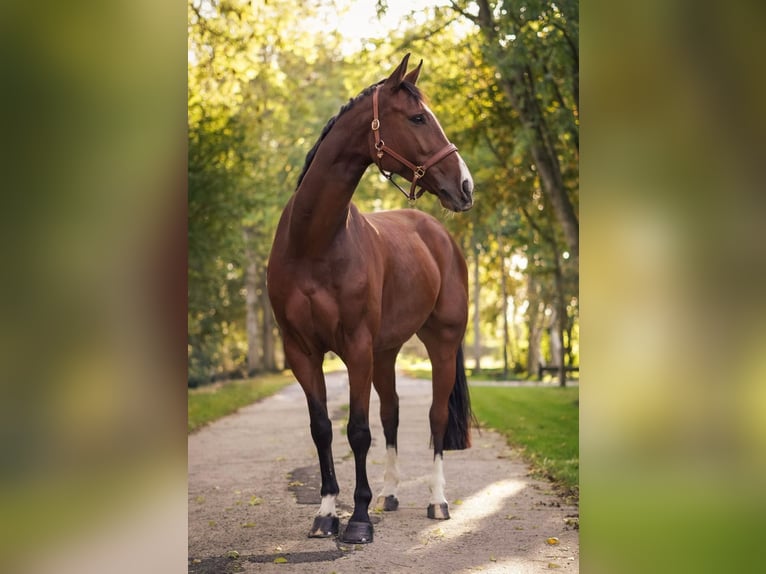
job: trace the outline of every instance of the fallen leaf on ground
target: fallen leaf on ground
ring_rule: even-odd
[[[278,564],[287,563],[288,561],[285,557],[281,556],[274,560],[274,563]]]
[[[559,539],[556,537],[550,537],[545,541],[550,545],[555,545],[559,544]]]

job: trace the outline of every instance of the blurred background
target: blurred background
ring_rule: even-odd
[[[230,375],[282,367],[278,341],[262,293],[263,272],[274,223],[320,130],[344,102],[389,73],[407,51],[425,62],[420,82],[442,124],[474,173],[477,203],[471,212],[444,220],[465,250],[471,275],[472,318],[466,344],[469,367],[531,377],[536,365],[584,365],[581,392],[581,563],[583,572],[743,572],[757,563],[766,504],[766,363],[764,193],[762,181],[765,83],[757,57],[763,53],[762,4],[670,1],[634,4],[514,1],[358,2],[224,1],[26,3],[10,0],[0,21],[2,145],[0,344],[0,570],[18,572],[173,572],[186,570],[186,388]],[[370,170],[354,198],[366,210],[402,207],[407,201]],[[416,206],[442,214],[428,196]]]

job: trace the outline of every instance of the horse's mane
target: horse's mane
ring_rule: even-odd
[[[353,107],[355,103],[371,94],[376,87],[386,80],[382,80],[366,88],[359,94],[341,107],[338,113],[330,119],[323,129],[318,139],[306,156],[304,165],[297,181],[296,188],[299,187],[315,156],[320,145],[335,124],[338,118]],[[405,81],[400,84],[400,88],[404,89],[409,95],[419,101],[425,100],[421,90],[415,84]]]

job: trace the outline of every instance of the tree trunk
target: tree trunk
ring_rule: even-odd
[[[527,354],[527,378],[537,377],[538,369],[540,365],[540,342],[542,331],[539,319],[540,309],[536,289],[535,281],[532,274],[527,274],[527,296],[529,301],[529,305],[527,313],[528,319],[528,330],[529,334]]]
[[[245,255],[247,263],[245,271],[246,313],[246,327],[248,348],[247,355],[247,372],[248,376],[260,370],[262,366],[260,357],[258,316],[257,312],[258,296],[257,292],[258,284],[258,267],[253,253],[250,247],[251,241],[251,230],[246,227],[243,231],[245,246]]]
[[[565,189],[559,167],[555,155],[550,155],[540,144],[532,143],[532,153],[542,184],[544,192],[550,201],[557,219],[562,227],[566,242],[574,262],[579,262],[579,224],[574,209]]]
[[[551,357],[553,365],[558,367],[557,376],[560,387],[566,386],[566,375],[564,359],[564,345],[562,333],[562,321],[558,306],[554,306],[552,320],[550,328],[551,348]]]
[[[534,312],[530,315],[529,324],[529,342],[527,358],[527,369],[528,377],[538,378],[538,369],[540,365],[540,347],[543,330],[539,322],[539,309],[535,308]]]
[[[481,370],[480,362],[482,349],[481,346],[480,323],[480,290],[481,288],[479,274],[479,250],[475,241],[473,243],[474,266],[473,271],[473,282],[474,286],[473,290],[474,306],[473,322],[474,338],[474,351],[475,365],[474,372],[478,374]]]
[[[572,337],[573,323],[571,319],[567,316],[566,326],[565,331],[567,336],[566,341],[565,351],[566,361],[566,365],[569,367],[573,366],[573,350]]]
[[[503,250],[501,248],[501,282],[502,304],[503,330],[503,378],[507,380],[509,372],[509,359],[508,355],[509,341],[508,308],[507,275],[505,265],[505,258]]]
[[[267,290],[264,285],[261,295],[262,310],[263,314],[263,366],[265,370],[273,372],[278,370],[276,365],[275,346],[274,321]]]
[[[554,277],[556,296],[554,308],[555,320],[552,327],[555,331],[556,339],[558,343],[557,351],[553,356],[556,363],[559,368],[558,375],[559,386],[566,387],[566,381],[565,358],[566,348],[564,344],[564,337],[567,321],[567,312],[563,272],[561,265],[560,254],[557,246],[555,240],[551,239],[549,241],[553,252],[554,268]]]
[[[538,111],[536,103],[531,95],[526,92],[520,97],[514,90],[514,84],[523,81],[522,74],[519,70],[512,79],[504,77],[500,80],[503,90],[512,106],[517,112],[526,130],[533,136],[530,147],[533,159],[539,175],[543,192],[550,202],[557,219],[562,228],[566,242],[574,262],[579,261],[579,223],[564,185],[560,167],[554,148],[547,144],[545,132],[545,120]]]

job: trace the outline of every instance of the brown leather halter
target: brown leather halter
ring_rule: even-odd
[[[418,181],[424,177],[428,169],[458,149],[454,144],[450,143],[429,158],[426,162],[421,165],[416,165],[405,158],[387,146],[382,139],[380,135],[380,123],[378,109],[378,94],[381,86],[377,85],[373,93],[373,118],[371,126],[375,139],[375,148],[378,160],[376,163],[382,175],[398,188],[410,201],[414,201],[424,193],[425,189],[421,186],[419,193],[416,193]],[[409,168],[413,173],[413,177],[409,193],[402,188],[392,179],[394,174],[393,172],[386,173],[380,165],[380,161],[383,157],[385,153],[389,155]]]

